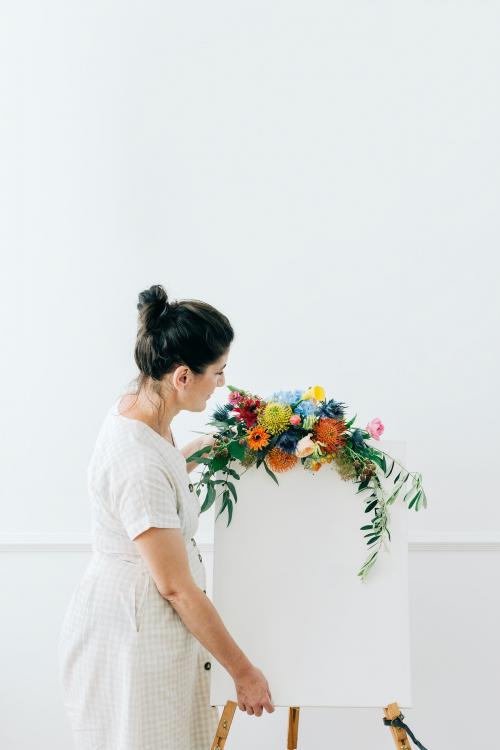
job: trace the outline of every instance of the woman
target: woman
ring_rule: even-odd
[[[139,323],[134,357],[140,372],[132,392],[121,396],[108,412],[100,430],[88,470],[88,485],[92,509],[92,558],[68,605],[60,633],[58,658],[64,701],[79,750],[209,750],[220,718],[216,707],[209,704],[210,653],[234,678],[239,708],[252,716],[274,711],[269,686],[262,672],[254,666],[232,638],[206,594],[205,569],[193,538],[198,526],[199,502],[187,475],[197,464],[185,459],[195,451],[212,443],[214,438],[203,436],[181,449],[176,446],[171,431],[172,418],[182,410],[204,411],[208,397],[225,382],[223,374],[234,332],[227,318],[213,307],[199,300],[181,300],[170,304],[163,286],[155,285],[139,294]]]

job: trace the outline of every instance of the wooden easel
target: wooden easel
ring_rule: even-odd
[[[212,750],[223,750],[225,745],[237,705],[237,702],[228,700],[223,710],[211,749]],[[299,707],[289,707],[288,735],[287,750],[296,750],[298,739]],[[396,745],[397,750],[412,750],[405,730],[399,727],[389,726]],[[391,720],[397,718],[400,714],[400,710],[397,703],[390,703],[384,710],[385,718]]]

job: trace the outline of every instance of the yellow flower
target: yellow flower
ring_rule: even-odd
[[[292,410],[290,405],[277,402],[269,402],[260,414],[259,413],[258,422],[259,426],[263,427],[269,435],[275,435],[284,431],[289,427],[289,420],[292,415]]]
[[[309,388],[302,396],[302,400],[307,400],[312,399],[318,401],[324,401],[326,394],[325,389],[321,386],[317,385]]]

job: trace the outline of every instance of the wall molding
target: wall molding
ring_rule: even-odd
[[[2,532],[0,536],[0,552],[14,552],[18,553],[39,552],[91,552],[91,534],[81,532]],[[451,531],[429,531],[409,534],[409,551],[416,552],[485,551],[500,551],[500,532],[480,531],[473,532]],[[210,555],[213,551],[213,544],[208,542],[197,542],[200,551]]]

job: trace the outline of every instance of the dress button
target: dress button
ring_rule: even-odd
[[[211,663],[210,662],[206,662],[204,666],[206,670],[210,670],[211,666]]]
[[[194,486],[191,482],[189,485],[189,488],[190,492],[193,492]]]
[[[198,556],[201,563],[202,561],[202,557],[199,553]]]
[[[204,590],[203,591],[206,595],[206,590]]]

